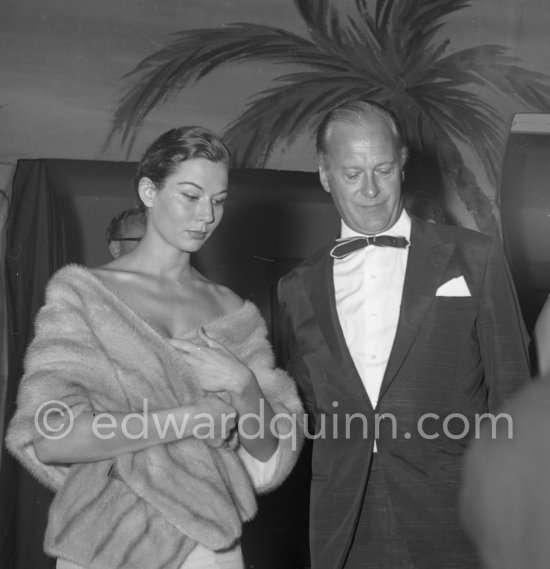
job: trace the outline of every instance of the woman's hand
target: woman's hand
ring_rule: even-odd
[[[168,340],[173,346],[185,353],[187,361],[198,372],[197,376],[201,386],[205,391],[212,392],[228,391],[237,395],[241,395],[255,378],[252,372],[238,357],[222,344],[207,334],[201,326],[199,330],[199,337],[205,345],[198,345],[190,341],[181,339],[174,339]]]
[[[225,391],[230,395],[231,405],[237,412],[239,419],[239,430],[240,442],[247,451],[258,459],[264,461],[268,460],[276,450],[278,441],[271,430],[271,426],[274,416],[274,411],[264,395],[252,370],[243,363],[239,358],[223,345],[212,338],[201,328],[199,332],[199,337],[205,345],[201,345],[185,340],[176,339],[170,340],[171,344],[185,353],[187,361],[196,371],[202,388],[207,392],[218,392]],[[243,421],[246,416],[256,417],[258,421]],[[217,444],[217,440],[213,440],[213,445]],[[259,420],[261,427],[257,428]]]
[[[206,396],[195,402],[195,411],[193,416],[192,435],[196,438],[203,441],[210,446],[216,448],[225,447],[229,446],[228,440],[230,439],[237,424],[238,415],[235,409],[230,405],[214,394]]]

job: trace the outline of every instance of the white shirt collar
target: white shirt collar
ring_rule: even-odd
[[[410,242],[411,228],[411,219],[405,209],[402,209],[401,215],[393,226],[386,230],[374,235],[380,235],[405,236]],[[352,229],[342,220],[341,223],[341,239],[360,236],[364,235]]]

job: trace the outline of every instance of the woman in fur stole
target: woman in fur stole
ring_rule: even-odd
[[[294,383],[281,369],[276,369],[264,322],[256,307],[222,286],[207,280],[190,265],[190,254],[199,250],[220,222],[228,189],[229,151],[220,139],[201,127],[182,127],[163,134],[149,147],[139,165],[136,189],[147,219],[145,234],[135,250],[93,271],[75,264],[64,267],[53,276],[47,288],[46,303],[37,316],[35,337],[27,353],[16,413],[7,436],[8,449],[42,482],[56,491],[45,537],[45,552],[57,558],[57,569],[81,568],[94,569],[243,569],[239,540],[242,523],[256,514],[255,492],[264,492],[280,484],[294,464],[301,441],[303,414]]]

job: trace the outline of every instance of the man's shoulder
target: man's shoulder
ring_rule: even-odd
[[[475,230],[454,225],[450,225],[438,223],[429,223],[416,218],[414,223],[419,231],[429,240],[438,239],[444,242],[454,242],[459,246],[479,248],[485,249],[491,247],[497,240],[493,237]]]
[[[280,281],[284,283],[289,283],[299,278],[305,272],[317,266],[318,264],[327,260],[332,243],[328,243],[300,261],[296,266],[281,277]]]

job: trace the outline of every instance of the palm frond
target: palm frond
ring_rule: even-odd
[[[392,10],[394,2],[391,0],[377,0],[375,8],[375,21],[376,27],[378,31],[384,31],[388,29]]]
[[[423,80],[427,82],[449,78],[464,85],[469,83],[487,87],[511,99],[517,100],[532,108],[548,113],[550,109],[550,78],[546,75],[519,66],[520,60],[513,56],[507,55],[508,49],[502,46],[494,45],[484,45],[459,51],[441,59],[437,62],[425,73]]]
[[[387,37],[401,49],[418,53],[425,51],[437,32],[452,13],[463,9],[471,5],[471,0],[402,0],[398,2],[386,1],[391,5],[383,22],[377,22],[379,29],[388,31]]]
[[[133,81],[132,85],[123,96],[115,112],[111,130],[106,141],[106,147],[119,132],[123,144],[131,148],[136,129],[152,109],[165,101],[186,86],[198,80],[222,65],[234,62],[260,60],[275,63],[292,63],[299,62],[329,71],[345,69],[345,64],[339,59],[321,51],[317,45],[302,37],[280,29],[251,24],[236,24],[218,29],[201,29],[178,33],[176,41],[146,58],[124,77]]]
[[[364,75],[369,78],[375,77],[382,83],[398,83],[400,79],[395,76],[394,68],[388,64],[387,54],[382,49],[375,36],[373,36],[367,28],[363,27],[359,21],[350,20],[347,27],[343,29],[341,33],[342,41],[338,51],[334,53],[334,56],[341,60],[348,67],[358,73]]]
[[[527,104],[535,110],[547,113],[550,113],[550,82],[549,78],[524,68],[510,65],[509,72],[506,76],[504,83],[508,89],[510,96]]]
[[[305,21],[312,39],[317,43],[328,45],[340,46],[341,41],[341,34],[342,28],[338,11],[332,6],[332,0],[294,0],[294,3],[301,17]]]
[[[288,75],[279,79],[287,84],[265,90],[258,94],[250,104],[245,112],[234,120],[224,134],[224,138],[232,150],[234,164],[240,167],[263,167],[272,150],[283,141],[289,146],[301,134],[315,129],[322,117],[336,105],[362,97],[374,99],[381,97],[382,88],[375,84],[369,85],[363,78],[348,74],[335,74],[328,76],[324,73],[307,72]]]
[[[444,183],[448,191],[457,195],[472,215],[478,228],[485,233],[498,236],[498,225],[493,212],[493,207],[487,195],[482,189],[474,172],[466,163],[462,154],[449,131],[447,122],[449,118],[445,108],[437,107],[428,110],[431,116],[431,120],[425,117],[422,128],[426,130],[424,135],[435,143],[433,151],[439,162]],[[459,131],[461,126],[455,124],[454,128]],[[455,121],[453,116],[451,122]]]
[[[348,19],[348,26],[355,31],[355,40],[357,44],[362,45],[366,48],[368,52],[374,51],[378,51],[382,52],[382,47],[378,33],[378,29],[375,20],[370,13],[367,4],[367,0],[356,0],[355,5],[357,13],[357,17],[350,16]]]
[[[281,85],[259,92],[249,103],[244,113],[229,125],[225,135],[238,165],[262,167],[277,144],[292,142],[298,134],[315,127],[322,116],[337,104],[363,97],[393,108],[403,119],[406,139],[412,146],[429,149],[439,157],[449,186],[458,194],[473,214],[480,229],[490,232],[494,222],[491,205],[459,150],[460,145],[468,145],[479,159],[494,185],[503,147],[504,127],[501,116],[485,99],[488,89],[535,110],[550,112],[550,77],[524,68],[520,60],[509,55],[505,47],[494,45],[479,46],[447,54],[451,41],[440,37],[441,28],[453,13],[472,5],[472,0],[355,0],[356,16],[341,18],[334,0],[292,0],[309,31],[310,39],[274,27],[250,24],[233,24],[217,29],[190,30],[176,34],[172,43],[143,60],[124,79],[133,83],[123,95],[116,111],[106,145],[118,134],[130,152],[138,128],[150,111],[180,91],[223,65],[254,61],[276,64],[297,64],[309,67],[310,71],[285,75],[277,79]]]
[[[434,52],[440,52],[446,48],[448,41],[435,42],[436,33],[451,14],[470,5],[470,0],[401,0],[397,2],[390,0],[380,0],[377,4],[376,26],[377,34],[385,52],[389,54],[400,74],[405,75],[410,68],[427,67],[434,56]]]
[[[375,21],[370,12],[368,5],[367,0],[355,0],[355,7],[360,20],[367,24],[373,34],[376,28]]]
[[[453,138],[471,148],[482,164],[491,182],[495,184],[505,141],[504,132],[505,123],[495,109],[486,103],[481,97],[455,87],[438,86],[419,96],[427,116],[432,123],[441,125]]]
[[[445,40],[438,45],[427,47],[421,58],[415,57],[416,52],[411,52],[405,59],[402,65],[403,71],[403,77],[406,84],[412,86],[419,84],[424,80],[426,74],[426,70],[432,68],[436,63],[442,59],[444,53],[448,48],[450,44],[450,40]]]
[[[381,76],[403,86],[414,84],[414,79],[421,75],[422,71],[440,58],[448,46],[449,40],[437,43],[431,40],[441,25],[444,17],[455,11],[465,7],[470,3],[462,0],[401,0],[397,3],[393,0],[378,0],[375,7],[375,16],[370,15],[367,0],[355,0],[357,16],[349,18],[348,27],[342,27],[341,35],[348,41],[343,41],[339,47],[341,52],[353,53],[354,61],[373,59]],[[352,62],[356,68],[361,68],[357,64]]]
[[[395,21],[402,22],[408,22],[406,28],[409,32],[410,41],[406,43],[410,49],[415,43],[416,37],[422,40],[421,45],[426,46],[433,38],[435,34],[444,24],[451,14],[471,6],[472,0],[424,0],[420,2],[413,0],[407,0],[401,9],[392,26],[394,33],[399,32],[399,27],[395,25]]]
[[[430,87],[413,88],[407,91],[407,96],[393,102],[392,106],[400,117],[405,140],[411,147],[419,149],[438,159],[446,186],[461,199],[473,216],[479,229],[490,234],[495,233],[496,221],[492,212],[492,205],[477,182],[476,176],[465,162],[457,146],[458,142],[467,143],[477,155],[490,178],[493,178],[500,155],[502,136],[489,117],[494,109],[487,107],[483,100],[468,92],[462,93],[466,98],[473,97],[470,104],[479,104],[480,108],[465,125],[463,118],[465,114],[460,91],[455,87],[441,87],[448,92],[434,93]]]
[[[370,67],[381,76],[388,76],[392,75],[392,71],[388,66],[384,51],[377,35],[376,27],[373,19],[368,11],[365,0],[357,0],[356,4],[359,17],[355,18],[351,17],[348,20],[348,24],[344,31],[347,38],[345,51],[351,55],[351,59],[355,61],[357,68]]]
[[[503,138],[503,122],[497,112],[481,98],[450,83],[440,85],[418,86],[406,89],[403,93],[396,94],[386,90],[380,92],[377,102],[390,107],[395,111],[400,120],[405,141],[410,147],[434,153],[436,149],[431,134],[434,123],[447,130],[458,141],[469,145],[478,156],[490,179],[495,178],[501,154]]]
[[[349,17],[343,22],[329,0],[294,0],[301,14],[307,24],[313,41],[319,45],[323,53],[328,53],[343,64],[359,72],[365,72],[369,75],[376,74],[384,81],[388,81],[393,75],[392,68],[387,66],[386,56],[376,36],[374,21],[370,16],[364,0],[357,0],[360,17],[356,18]]]
[[[453,143],[446,146],[444,152],[441,148],[438,152],[444,184],[451,195],[456,194],[471,214],[479,230],[483,233],[494,236],[496,240],[500,238],[499,225],[495,216],[492,203],[481,187],[474,172],[465,162],[458,148]],[[449,150],[449,146],[454,146],[455,152]]]

